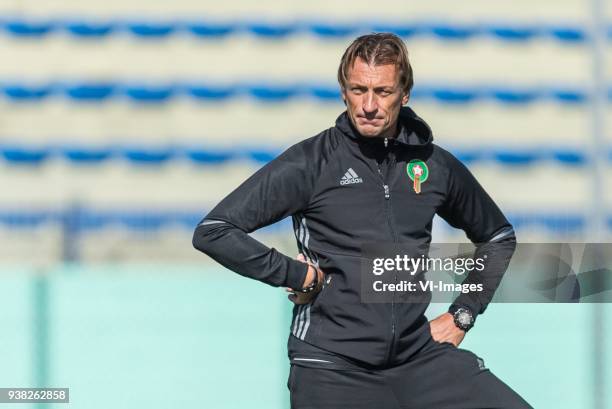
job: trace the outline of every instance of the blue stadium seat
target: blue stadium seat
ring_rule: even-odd
[[[5,96],[12,100],[20,102],[24,101],[28,101],[28,102],[41,100],[51,95],[54,91],[54,86],[48,84],[46,85],[29,85],[15,83],[11,84],[4,84],[2,87]]]
[[[451,151],[455,157],[456,157],[462,162],[467,165],[479,161],[486,159],[487,155],[486,151],[482,150],[472,149],[458,148],[456,149],[452,149]]]
[[[580,152],[573,150],[566,150],[554,149],[551,153],[552,158],[557,161],[564,165],[576,166],[585,165],[587,161],[586,155],[582,152]]]
[[[509,214],[508,217],[509,220],[517,230],[525,228],[541,227],[552,233],[560,234],[574,234],[579,233],[585,228],[586,224],[585,217],[578,214],[564,214],[560,215],[531,213],[532,214]]]
[[[167,214],[150,211],[136,211],[134,212],[124,212],[115,214],[115,221],[124,226],[134,230],[156,230],[171,222],[171,218]]]
[[[559,88],[555,89],[548,90],[548,95],[552,98],[560,102],[567,104],[576,104],[585,103],[587,100],[587,96],[586,92],[580,90],[565,88]]]
[[[81,84],[66,85],[64,90],[68,97],[77,101],[101,101],[106,100],[113,96],[117,89],[116,84],[88,83],[79,83]]]
[[[252,149],[248,149],[241,152],[239,156],[264,164],[269,162],[278,156],[280,152],[274,150]]]
[[[262,84],[260,85],[252,85],[247,87],[247,90],[250,95],[258,100],[270,102],[283,102],[299,94],[297,87],[289,85],[290,86],[274,85]]]
[[[185,23],[185,29],[192,34],[198,37],[207,38],[219,38],[224,37],[235,32],[238,28],[235,24],[218,22],[210,22],[199,21],[195,22],[191,22]]]
[[[199,212],[178,212],[173,215],[173,222],[178,224],[187,229],[193,229],[202,219],[206,212],[197,211]]]
[[[507,25],[503,24],[501,25],[485,25],[482,29],[482,31],[498,38],[498,39],[513,42],[523,42],[531,40],[542,32],[537,27],[531,26]]]
[[[552,231],[561,232],[576,233],[583,230],[586,226],[586,222],[584,217],[579,215],[543,215],[536,218],[536,222],[540,223],[548,229]]]
[[[51,150],[44,147],[7,146],[0,146],[0,151],[2,156],[7,162],[15,164],[40,165],[42,163],[51,155]]]
[[[55,29],[56,25],[50,21],[29,21],[18,19],[12,20],[4,21],[4,27],[7,32],[16,37],[39,37],[47,35]]]
[[[317,85],[313,85],[308,88],[311,95],[317,99],[324,101],[332,101],[336,102],[341,101],[341,92],[337,85],[329,86]]]
[[[130,22],[126,24],[126,28],[134,35],[138,37],[147,38],[159,38],[166,37],[173,33],[177,28],[175,24],[167,22],[137,21],[139,22]]]
[[[112,158],[114,151],[112,148],[100,148],[80,146],[69,146],[65,147],[59,148],[62,155],[71,162],[77,164],[97,164],[108,160]]]
[[[220,164],[228,161],[232,159],[235,155],[235,153],[231,151],[225,151],[213,150],[201,148],[185,148],[185,153],[190,160],[196,163],[200,164],[204,164],[211,165]]]
[[[444,103],[453,104],[464,104],[472,102],[483,95],[478,90],[473,88],[455,87],[439,87],[431,90],[431,95],[437,100]],[[427,89],[425,88],[419,92],[423,92]]]
[[[507,87],[495,87],[490,90],[490,96],[495,99],[505,104],[514,105],[522,105],[530,103],[534,101],[539,98],[540,94],[539,90],[535,89],[514,89]]]
[[[447,40],[466,40],[478,34],[479,34],[479,28],[475,26],[455,24],[443,23],[434,23],[428,27],[432,34],[442,39]]]
[[[221,85],[205,84],[193,84],[191,85],[185,85],[184,88],[189,96],[199,100],[224,100],[234,96],[239,90],[235,87],[227,85],[225,86]]]
[[[577,27],[559,26],[553,26],[548,29],[549,34],[555,38],[563,42],[568,43],[574,43],[583,42],[586,38],[586,33],[581,29]]]
[[[339,37],[341,38],[353,35],[358,31],[360,27],[356,24],[333,23],[327,22],[314,22],[307,25],[309,31],[314,34],[321,37]]]
[[[95,211],[91,209],[78,209],[78,213],[71,215],[68,210],[64,214],[65,218],[71,217],[75,218],[72,222],[72,228],[79,230],[91,231],[95,231],[106,227],[113,224],[113,220],[112,213],[103,211]]]
[[[177,152],[172,148],[167,148],[163,147],[159,148],[135,147],[127,147],[121,153],[123,157],[132,163],[136,164],[155,165],[159,165],[165,163],[174,157]]]
[[[289,23],[282,24],[280,23],[274,24],[253,22],[246,24],[245,29],[249,32],[259,37],[269,38],[280,39],[284,38],[296,32],[298,28],[295,24]]]
[[[176,89],[173,85],[126,85],[124,88],[124,92],[127,97],[135,102],[150,103],[161,103],[165,102],[175,95]]]
[[[106,37],[112,33],[117,28],[116,24],[109,22],[76,21],[66,21],[64,25],[65,30],[72,35],[79,38],[99,38]]]
[[[534,150],[499,150],[495,149],[492,154],[494,159],[498,162],[505,165],[516,166],[523,166],[532,164],[542,157],[541,152]]]
[[[44,223],[55,221],[57,220],[56,214],[50,211],[22,210],[0,210],[0,224],[13,228],[34,228],[39,226]]]

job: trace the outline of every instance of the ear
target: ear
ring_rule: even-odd
[[[402,105],[406,105],[408,103],[409,99],[409,94],[407,94],[403,96],[401,102],[402,100]]]
[[[341,93],[341,97],[345,106],[347,105],[345,93],[345,88],[343,87],[340,88]]]

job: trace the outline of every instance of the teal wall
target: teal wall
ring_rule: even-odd
[[[288,400],[286,389],[287,360],[285,347],[288,331],[290,305],[281,289],[272,288],[219,269],[204,269],[196,266],[123,265],[99,267],[67,266],[48,270],[41,277],[36,271],[6,267],[0,270],[0,387],[25,387],[40,384],[57,387],[70,387],[72,408],[228,408],[286,408]],[[537,408],[586,409],[593,407],[593,312],[596,305],[510,304],[493,304],[461,346],[475,351],[499,377],[518,391]],[[605,304],[607,352],[605,365],[608,385],[612,383],[612,307]],[[64,405],[44,405],[48,408]]]

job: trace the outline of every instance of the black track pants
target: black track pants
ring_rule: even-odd
[[[532,408],[528,403],[484,366],[484,362],[472,352],[455,347],[449,343],[438,343],[433,340],[409,361],[391,368],[379,370],[363,369],[356,365],[346,362],[335,354],[326,354],[320,350],[291,352],[291,366],[288,384],[290,392],[292,409],[471,409],[519,409]]]

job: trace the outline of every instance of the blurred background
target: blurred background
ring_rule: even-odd
[[[436,141],[467,164],[513,222],[520,242],[609,242],[612,237],[612,63],[612,0],[427,1],[296,1],[92,0],[0,1],[0,347],[0,387],[70,387],[72,408],[288,408],[286,344],[291,308],[282,291],[232,274],[191,247],[194,225],[225,195],[282,150],[329,127],[343,110],[335,77],[342,52],[358,34],[388,30],[402,36],[409,50],[416,85],[409,105],[432,126]],[[462,345],[483,357],[488,367],[537,408],[612,409],[612,309],[609,304],[492,304]],[[257,238],[291,256],[297,251],[288,220],[254,233]],[[433,241],[465,241],[465,236],[437,219]],[[433,305],[430,319],[448,306]],[[21,407],[61,407],[48,404]]]

